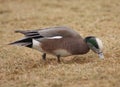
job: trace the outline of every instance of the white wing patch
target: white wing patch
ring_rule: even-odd
[[[64,37],[61,36],[56,36],[52,37],[44,37],[47,39],[60,39]]]

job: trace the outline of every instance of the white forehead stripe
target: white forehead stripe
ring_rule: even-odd
[[[45,37],[48,39],[61,39],[63,37],[61,36],[56,36],[52,37]]]
[[[96,38],[96,40],[100,49],[102,50],[103,49],[103,45],[102,41],[98,38]]]

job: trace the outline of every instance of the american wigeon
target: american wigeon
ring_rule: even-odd
[[[35,49],[43,53],[42,57],[45,61],[46,59],[46,53],[47,53],[57,56],[58,62],[60,62],[60,57],[64,57],[73,55],[77,55],[84,54],[88,53],[90,49],[99,55],[100,58],[104,58],[102,50],[103,46],[101,40],[93,36],[89,36],[84,39],[79,35],[79,33],[67,27],[52,27],[48,28],[35,30],[28,30],[24,31],[20,30],[14,31],[17,33],[21,33],[25,35],[25,37],[24,38],[14,42],[10,43],[10,45],[16,45],[23,46]]]

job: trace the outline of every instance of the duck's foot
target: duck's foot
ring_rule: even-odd
[[[42,58],[42,59],[46,61],[46,53],[43,53]]]
[[[60,55],[57,55],[57,62],[60,63],[61,62],[60,57]]]

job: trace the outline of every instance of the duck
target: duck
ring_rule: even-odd
[[[60,26],[56,27],[52,27],[39,29],[33,30],[17,30],[14,32],[24,34],[24,38],[18,40],[14,42],[9,43],[9,45],[13,45],[22,46],[34,49],[40,51],[42,54],[42,59],[45,60],[46,60],[46,54],[51,54],[57,57],[57,61],[60,62],[61,62],[61,57],[65,57],[75,55],[82,55],[88,53],[91,49],[94,53],[98,54],[99,58],[102,59],[104,58],[103,51],[103,46],[102,41],[98,38],[94,36],[88,36],[84,38],[76,31],[68,27]]]

